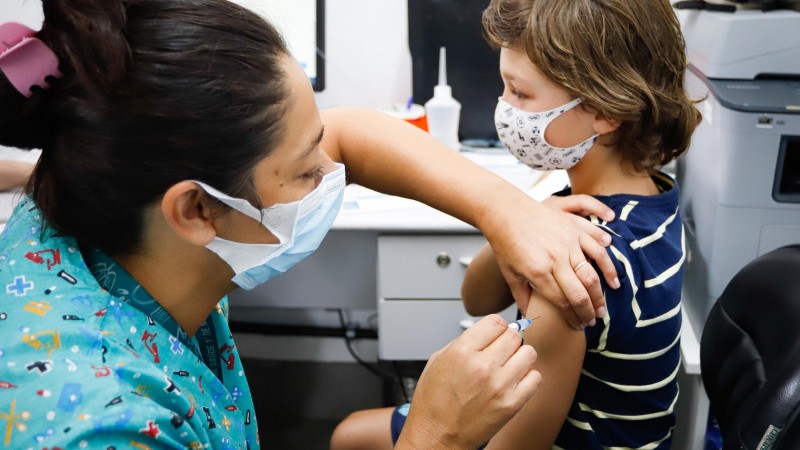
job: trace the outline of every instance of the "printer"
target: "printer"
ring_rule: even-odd
[[[677,162],[676,174],[681,187],[681,207],[685,223],[687,255],[684,285],[684,307],[696,333],[700,334],[709,311],[728,283],[739,270],[756,257],[782,246],[800,243],[800,12],[793,10],[760,11],[739,9],[735,12],[717,12],[706,10],[678,11],[687,46],[689,67],[685,86],[693,99],[705,98],[697,106],[704,118],[694,135],[688,153]]]

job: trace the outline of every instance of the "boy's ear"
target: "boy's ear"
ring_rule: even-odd
[[[596,112],[593,123],[593,127],[594,131],[602,136],[615,132],[621,126],[621,121],[617,119],[608,117]]]
[[[214,220],[208,199],[201,187],[190,181],[181,181],[168,189],[161,200],[161,212],[166,222],[175,233],[185,240],[195,245],[204,246],[213,240],[216,235],[216,230],[213,225]]]

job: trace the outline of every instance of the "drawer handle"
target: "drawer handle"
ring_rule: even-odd
[[[437,255],[436,260],[437,265],[442,268],[445,268],[449,266],[451,262],[451,258],[447,252],[442,252]]]
[[[475,324],[475,320],[473,319],[464,319],[459,322],[459,326],[461,327],[462,331],[467,329],[471,327],[471,326]]]

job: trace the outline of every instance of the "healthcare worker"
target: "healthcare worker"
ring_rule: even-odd
[[[481,228],[519,291],[529,290],[528,279],[555,302],[575,301],[577,309],[566,308],[570,321],[591,323],[595,307],[603,305],[595,274],[579,281],[571,269],[587,256],[595,258],[609,280],[616,276],[600,244],[604,234],[591,232],[563,213],[528,200],[512,186],[445,149],[423,133],[394,119],[365,111],[341,110],[318,114],[307,78],[273,28],[251,12],[225,0],[44,0],[45,25],[38,34],[14,22],[0,26],[0,145],[43,149],[28,190],[0,238],[0,417],[0,440],[10,448],[259,448],[259,437],[251,396],[227,321],[227,293],[238,287],[249,289],[281,273],[315,250],[337,214],[346,179],[377,189],[422,200]],[[536,354],[497,316],[488,316],[435,356],[423,373],[399,448],[471,448],[490,437],[530,398],[541,378],[531,368]],[[562,210],[608,212],[584,197],[561,203]]]

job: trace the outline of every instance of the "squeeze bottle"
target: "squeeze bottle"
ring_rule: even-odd
[[[460,146],[458,138],[458,134],[461,104],[453,98],[451,87],[447,84],[446,53],[446,47],[440,47],[439,78],[438,84],[434,88],[434,95],[425,105],[428,127],[430,134],[448,146],[455,150],[459,150]]]

